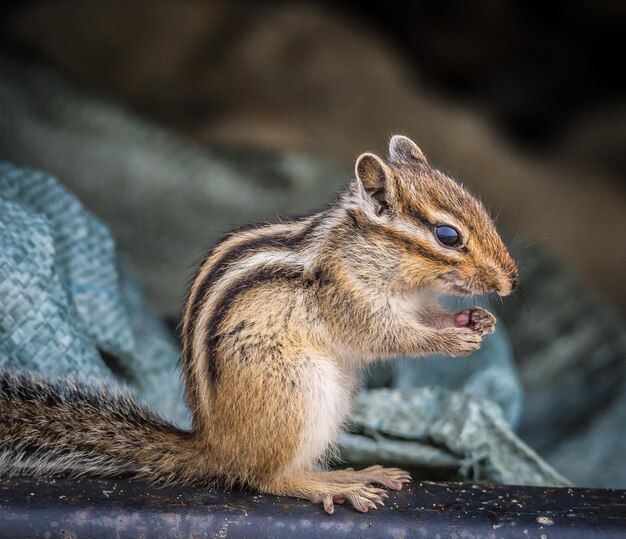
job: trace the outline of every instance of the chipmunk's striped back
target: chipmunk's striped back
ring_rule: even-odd
[[[318,259],[317,254],[324,235],[328,230],[331,211],[325,211],[308,216],[261,225],[244,226],[231,232],[215,245],[199,266],[189,291],[183,315],[182,332],[182,363],[190,403],[197,403],[197,391],[210,392],[219,375],[219,358],[216,353],[216,346],[220,333],[220,323],[237,295],[268,280],[302,278],[307,273],[312,274]]]

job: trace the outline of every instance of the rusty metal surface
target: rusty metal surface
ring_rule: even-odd
[[[564,538],[626,537],[626,491],[564,488],[520,487],[421,482],[400,493],[392,493],[385,507],[363,515],[347,507],[338,507],[334,515],[326,515],[320,507],[304,501],[240,492],[174,487],[154,487],[138,481],[115,480],[45,480],[15,478],[0,480],[0,538],[121,538],[198,537],[279,538],[296,536],[301,539],[330,537],[459,538]]]

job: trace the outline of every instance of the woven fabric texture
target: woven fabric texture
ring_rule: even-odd
[[[187,413],[182,401],[178,375],[174,374],[178,355],[177,347],[168,333],[144,302],[139,292],[117,261],[114,242],[107,228],[91,214],[51,176],[40,171],[0,162],[0,320],[0,366],[28,370],[49,378],[72,377],[91,384],[106,383],[113,387],[125,387],[166,417],[180,424],[186,424]]]

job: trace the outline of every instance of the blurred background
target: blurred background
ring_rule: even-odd
[[[398,132],[414,138],[432,162],[470,186],[496,215],[499,227],[522,257],[522,293],[515,298],[529,324],[511,335],[523,383],[530,388],[520,431],[557,466],[581,455],[581,446],[557,446],[565,435],[589,437],[596,415],[619,401],[615,417],[626,418],[623,395],[626,244],[626,91],[619,51],[625,49],[626,3],[616,1],[531,3],[522,1],[428,2],[370,2],[366,10],[361,2],[241,2],[109,0],[100,2],[25,0],[4,3],[0,11],[0,48],[8,97],[0,113],[11,118],[4,128],[5,157],[56,173],[83,203],[110,226],[123,254],[129,259],[151,303],[165,319],[177,320],[184,288],[196,258],[220,233],[239,222],[310,210],[328,200],[350,177],[354,159],[365,149],[384,154],[390,136]],[[535,308],[524,305],[524,270],[535,267],[541,255],[557,264],[552,281],[534,287]],[[537,354],[532,341],[545,327],[541,309],[567,309],[567,322],[553,317],[546,324],[568,338],[554,350]],[[571,302],[578,288],[559,289],[559,283],[571,278],[592,295],[602,314]],[[119,110],[159,129],[134,131],[118,119]],[[596,327],[591,353],[575,345],[581,328]],[[582,480],[587,485],[606,457],[602,452],[594,456]],[[43,78],[23,74],[12,62],[40,66],[48,75]],[[88,112],[81,95],[89,95],[111,106]],[[69,107],[48,88],[59,84],[59,94],[77,92]],[[193,171],[213,170],[218,183],[203,182]],[[95,166],[88,182],[83,159]],[[140,158],[147,146],[153,148],[151,161]],[[185,162],[186,180],[177,177],[180,163]],[[595,483],[608,486],[612,471]],[[512,327],[520,317],[502,314]],[[556,342],[549,330],[541,342]],[[134,200],[141,189],[143,206]]]

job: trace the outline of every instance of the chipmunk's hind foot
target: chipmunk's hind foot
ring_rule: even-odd
[[[383,499],[388,497],[387,493],[382,489],[363,482],[345,483],[328,482],[325,476],[326,472],[308,472],[302,477],[286,476],[266,484],[260,485],[259,489],[263,492],[281,496],[290,496],[309,500],[316,503],[321,503],[328,514],[333,514],[335,504],[342,504],[347,501],[359,512],[366,513],[371,509],[376,509],[378,505],[384,505]]]
[[[339,483],[345,483],[362,482],[379,485],[394,490],[401,490],[403,486],[411,481],[411,477],[409,473],[399,468],[387,468],[379,465],[375,465],[364,469],[355,471],[352,467],[341,470],[335,470],[326,472],[329,480]]]

